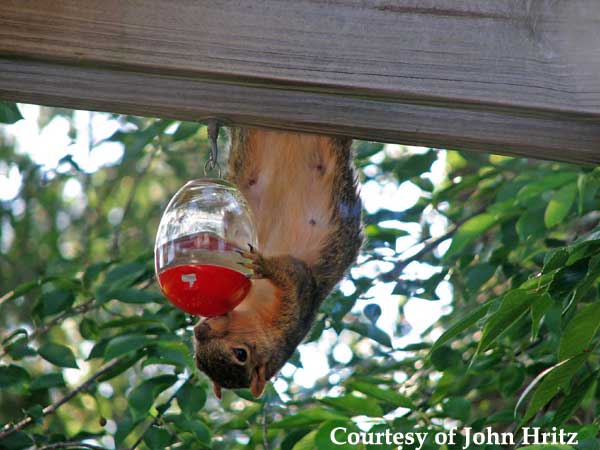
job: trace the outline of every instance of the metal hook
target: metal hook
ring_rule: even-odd
[[[221,178],[222,174],[221,172],[221,168],[218,162],[218,143],[217,143],[219,131],[221,124],[217,119],[206,119],[208,131],[208,135],[211,146],[209,157],[204,166],[204,172],[206,176],[209,171],[216,169],[218,173],[218,177]]]

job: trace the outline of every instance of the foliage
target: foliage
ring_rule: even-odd
[[[69,442],[90,448],[231,448],[334,449],[327,436],[334,427],[403,431],[441,430],[456,425],[507,431],[519,426],[561,427],[580,432],[580,448],[598,448],[600,358],[598,353],[600,250],[598,199],[600,171],[589,167],[453,151],[418,150],[356,141],[356,160],[366,191],[416,192],[413,206],[402,209],[389,202],[369,206],[364,215],[368,241],[355,268],[325,302],[307,342],[316,342],[326,355],[329,373],[308,387],[298,383],[299,372],[288,366],[260,400],[253,400],[247,391],[225,392],[222,403],[215,400],[206,378],[194,368],[191,344],[192,318],[168,305],[157,290],[153,278],[152,246],[158,220],[170,196],[188,179],[200,176],[208,149],[205,127],[192,123],[112,115],[119,129],[105,140],[90,139],[90,152],[98,152],[107,141],[124,144],[120,161],[92,171],[83,170],[67,148],[57,167],[41,167],[0,127],[0,180],[14,167],[22,177],[18,194],[0,204],[0,448],[15,449]],[[423,314],[443,302],[445,314],[422,333],[411,334],[408,310],[418,304]],[[67,122],[74,142],[79,131],[73,110],[42,108],[39,121],[42,129],[58,117]],[[10,124],[21,117],[15,105],[0,104],[0,120]],[[392,333],[381,324],[397,313]],[[349,358],[340,357],[335,349],[350,348]],[[302,359],[297,353],[290,364],[302,368]],[[424,449],[438,448],[428,440]]]

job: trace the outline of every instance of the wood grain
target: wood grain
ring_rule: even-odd
[[[600,163],[600,3],[596,0],[360,0],[289,0],[147,1],[90,0],[3,0],[0,10],[0,98],[55,105],[194,120],[215,115],[226,117],[235,123],[348,135],[367,139],[525,155],[578,162]]]

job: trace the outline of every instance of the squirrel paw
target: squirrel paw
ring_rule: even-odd
[[[239,262],[239,264],[248,269],[252,271],[250,278],[254,279],[267,278],[266,262],[264,257],[257,252],[251,244],[248,243],[249,251],[236,250],[236,252],[242,256],[245,259],[249,260],[249,262]]]

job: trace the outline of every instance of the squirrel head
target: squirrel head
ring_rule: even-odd
[[[233,311],[228,314],[201,320],[194,328],[196,366],[208,376],[213,382],[214,394],[221,399],[221,388],[235,389],[244,388],[249,388],[253,395],[258,398],[262,395],[267,381],[274,375],[271,364],[272,360],[271,356],[276,350],[276,345],[254,318]]]

